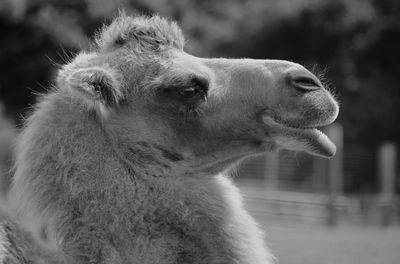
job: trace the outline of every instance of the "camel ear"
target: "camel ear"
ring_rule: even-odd
[[[123,86],[116,76],[116,74],[111,70],[98,67],[90,67],[88,68],[80,69],[72,73],[68,79],[67,77],[67,82],[72,92],[80,97],[91,107],[100,107],[101,110],[108,109],[118,106],[124,98],[125,94],[123,88]]]

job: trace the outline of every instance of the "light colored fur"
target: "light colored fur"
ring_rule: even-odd
[[[285,97],[293,90],[284,81],[285,73],[291,69],[308,72],[299,65],[284,61],[205,59],[193,57],[183,52],[183,38],[176,24],[157,17],[147,18],[132,18],[122,15],[96,37],[97,47],[93,50],[79,55],[59,72],[56,88],[40,99],[18,139],[15,172],[12,187],[8,195],[10,214],[22,229],[28,231],[47,254],[63,263],[130,263],[145,264],[156,263],[175,264],[182,263],[205,264],[273,264],[273,258],[263,240],[263,233],[245,209],[240,193],[229,178],[221,172],[246,156],[278,148],[267,125],[261,122],[259,116],[264,110],[289,104],[288,111],[296,111],[296,107],[307,107],[321,113],[332,112],[333,98],[325,91],[313,99]],[[182,98],[179,91],[188,87],[207,88],[207,96],[192,103]]]

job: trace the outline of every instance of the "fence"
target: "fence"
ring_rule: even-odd
[[[321,223],[331,225],[348,223],[353,224],[376,224],[387,225],[400,223],[400,200],[396,193],[397,175],[396,161],[397,157],[395,145],[391,143],[382,144],[376,151],[369,147],[353,145],[343,146],[343,131],[340,125],[330,127],[327,133],[337,146],[337,153],[334,158],[328,160],[302,153],[295,153],[284,151],[280,153],[270,153],[250,159],[244,162],[238,170],[236,179],[247,198],[250,209],[253,213],[270,221],[279,221],[309,223]]]

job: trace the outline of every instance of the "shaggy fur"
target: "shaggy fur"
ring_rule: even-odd
[[[303,142],[299,134],[279,131],[279,135],[259,116],[269,109],[286,109],[285,115],[303,122],[331,122],[337,116],[337,105],[325,89],[311,95],[299,95],[285,80],[287,73],[294,70],[313,76],[300,65],[284,61],[205,59],[193,57],[183,52],[183,38],[176,24],[158,17],[144,18],[132,18],[122,14],[96,37],[97,49],[89,53],[82,53],[60,70],[55,88],[40,99],[18,139],[15,170],[12,187],[8,194],[8,210],[19,227],[28,232],[45,256],[58,263],[212,264],[272,264],[273,259],[263,240],[263,233],[244,208],[240,193],[229,178],[221,173],[244,157],[279,147],[275,139],[289,138]],[[317,144],[310,141],[310,151],[318,152]],[[312,116],[300,115],[314,110]]]
[[[140,53],[156,52],[166,48],[174,47],[180,50],[183,50],[185,40],[181,31],[175,22],[171,22],[157,16],[149,17],[135,17],[135,18],[127,16],[122,12],[110,25],[104,27],[97,36],[95,40],[98,49],[102,52],[111,51],[120,47],[126,43],[131,42],[135,52]]]

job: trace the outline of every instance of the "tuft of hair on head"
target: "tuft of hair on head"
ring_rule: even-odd
[[[125,11],[120,11],[118,16],[114,19],[110,25],[103,26],[102,30],[96,34],[95,40],[97,47],[100,52],[104,52],[111,51],[127,43],[131,43],[136,51],[144,53],[151,51],[157,51],[167,47],[171,47],[183,50],[185,41],[181,30],[175,22],[160,17],[156,15],[150,16],[141,16],[133,17],[126,15]]]
[[[89,109],[93,109],[99,111],[102,117],[106,117],[110,111],[112,109],[119,106],[126,97],[127,89],[121,80],[123,79],[112,69],[101,67],[89,67],[85,68],[82,68],[72,72],[66,79],[66,84],[72,94],[83,100],[83,101]]]

